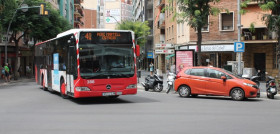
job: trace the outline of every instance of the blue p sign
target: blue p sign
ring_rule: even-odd
[[[244,42],[234,42],[234,52],[245,52],[245,46]]]

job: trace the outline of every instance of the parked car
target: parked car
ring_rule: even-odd
[[[177,74],[174,87],[181,97],[187,97],[191,96],[195,97],[198,95],[203,95],[226,96],[231,96],[233,100],[242,100],[245,98],[253,98],[257,97],[257,96],[259,89],[256,83],[247,79],[245,79],[235,75],[232,73],[223,69],[212,67],[189,67],[185,68]]]

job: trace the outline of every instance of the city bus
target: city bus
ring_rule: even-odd
[[[107,96],[113,98],[115,98],[121,95],[132,95],[137,94],[137,77],[136,58],[140,53],[139,46],[135,44],[133,31],[125,30],[115,30],[93,29],[71,29],[71,30],[58,34],[57,37],[37,44],[35,46],[35,77],[36,81],[44,90],[48,90],[52,92],[59,92],[63,98],[73,97],[74,98]]]

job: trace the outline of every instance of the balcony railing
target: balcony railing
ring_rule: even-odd
[[[242,28],[242,33],[241,40],[245,41],[260,40],[273,40],[277,39],[276,33],[274,32],[267,31],[269,30],[266,28],[255,28],[255,32],[253,33],[249,31],[249,29],[244,28],[243,30]]]

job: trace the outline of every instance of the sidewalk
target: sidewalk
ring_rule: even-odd
[[[20,82],[35,82],[35,78],[33,77],[27,78],[29,77],[21,77],[19,78],[18,79],[18,80],[11,79],[10,82],[6,82],[5,79],[1,78],[0,79],[0,89],[2,86],[6,86],[15,85]]]

